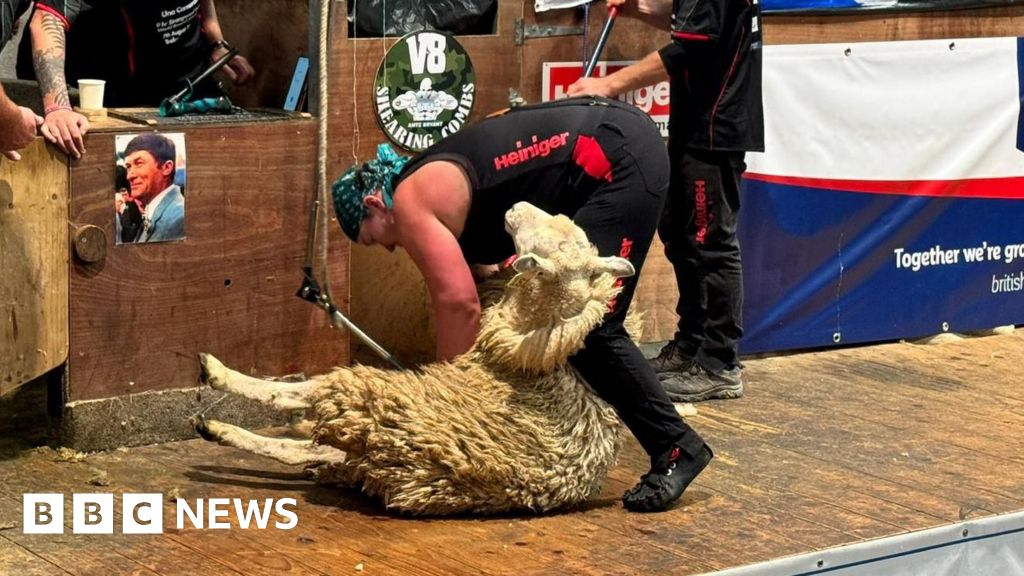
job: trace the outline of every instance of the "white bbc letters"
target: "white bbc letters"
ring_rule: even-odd
[[[73,494],[72,507],[73,532],[79,534],[113,534],[114,502],[112,492],[104,494]]]
[[[63,520],[64,494],[47,493],[43,494],[23,494],[23,534],[62,534],[64,530]]]
[[[226,498],[212,498],[208,500],[208,523],[207,527],[210,529],[231,529],[230,522],[216,520],[221,517],[229,517],[231,506],[231,500]]]
[[[127,534],[159,534],[163,532],[163,495],[159,493],[125,493],[122,498],[122,533]]]
[[[297,502],[294,498],[247,500],[236,498],[194,499],[194,506],[184,499],[178,497],[176,504],[177,529],[182,530],[190,522],[193,528],[232,529],[234,524],[231,519],[233,511],[239,529],[246,530],[253,529],[264,530],[271,526],[277,529],[288,530],[296,527],[299,519],[295,509]],[[121,533],[126,534],[160,534],[164,532],[164,495],[159,493],[123,493],[121,497]],[[115,500],[112,493],[74,493],[72,497],[72,534],[114,534]],[[23,534],[64,534],[64,495],[57,493],[23,494]]]

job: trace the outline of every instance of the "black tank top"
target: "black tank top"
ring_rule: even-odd
[[[652,122],[640,110],[618,101],[604,98],[580,97],[515,108],[502,115],[481,120],[425,150],[410,160],[397,178],[395,186],[425,163],[442,160],[454,162],[466,172],[472,188],[471,205],[459,242],[468,263],[498,263],[514,253],[514,245],[503,225],[505,212],[518,201],[527,201],[548,212],[573,216],[602,181],[587,175],[573,157],[580,134],[600,139],[598,128],[607,115],[633,114],[637,117],[633,122]]]

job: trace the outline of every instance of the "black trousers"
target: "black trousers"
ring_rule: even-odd
[[[621,256],[629,260],[637,270],[634,276],[622,279],[622,291],[602,324],[587,336],[584,349],[569,359],[571,364],[606,402],[611,405],[651,458],[653,466],[677,445],[694,458],[699,455],[704,443],[698,434],[681,419],[665,392],[654,371],[625,330],[623,322],[635,292],[638,278],[658,224],[668,186],[669,165],[664,146],[656,130],[641,130],[630,124],[603,126],[598,140],[613,164],[612,181],[601,185],[573,216],[574,222],[582,228],[602,256]]]
[[[740,187],[741,177],[746,168],[743,152],[712,152],[683,149],[674,151],[672,158],[672,178],[663,216],[658,230],[665,247],[666,256],[673,266],[679,291],[679,298],[676,309],[679,319],[675,338],[684,352],[696,358],[699,363],[709,370],[718,371],[738,366],[737,345],[742,333],[743,283],[739,243],[736,234],[740,202]]]

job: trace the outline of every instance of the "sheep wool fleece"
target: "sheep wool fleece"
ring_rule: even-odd
[[[548,212],[569,216],[586,234],[601,255],[627,258],[637,270],[634,277],[620,279],[622,290],[602,325],[588,335],[584,348],[569,361],[604,400],[611,404],[654,462],[677,445],[693,458],[699,456],[705,442],[679,417],[656,376],[623,327],[639,274],[658,224],[669,184],[669,158],[658,128],[648,116],[631,105],[607,98],[580,97],[516,108],[504,114],[483,120],[449,137],[413,157],[398,176],[394,187],[425,163],[441,160],[453,162],[464,170],[472,186],[472,203],[459,242],[468,263],[498,264],[516,252],[510,237],[505,233],[503,223],[506,210],[523,200]]]

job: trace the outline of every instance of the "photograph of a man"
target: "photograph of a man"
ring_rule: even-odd
[[[122,234],[117,239],[118,243],[141,243],[175,241],[185,238],[184,153],[184,134],[162,134],[153,132],[136,135],[123,135],[116,138],[118,164],[123,167],[128,185],[128,198],[121,192],[115,192],[115,211],[122,231],[131,230],[123,223],[124,207],[130,203],[136,204],[141,212],[141,222],[132,238]]]

